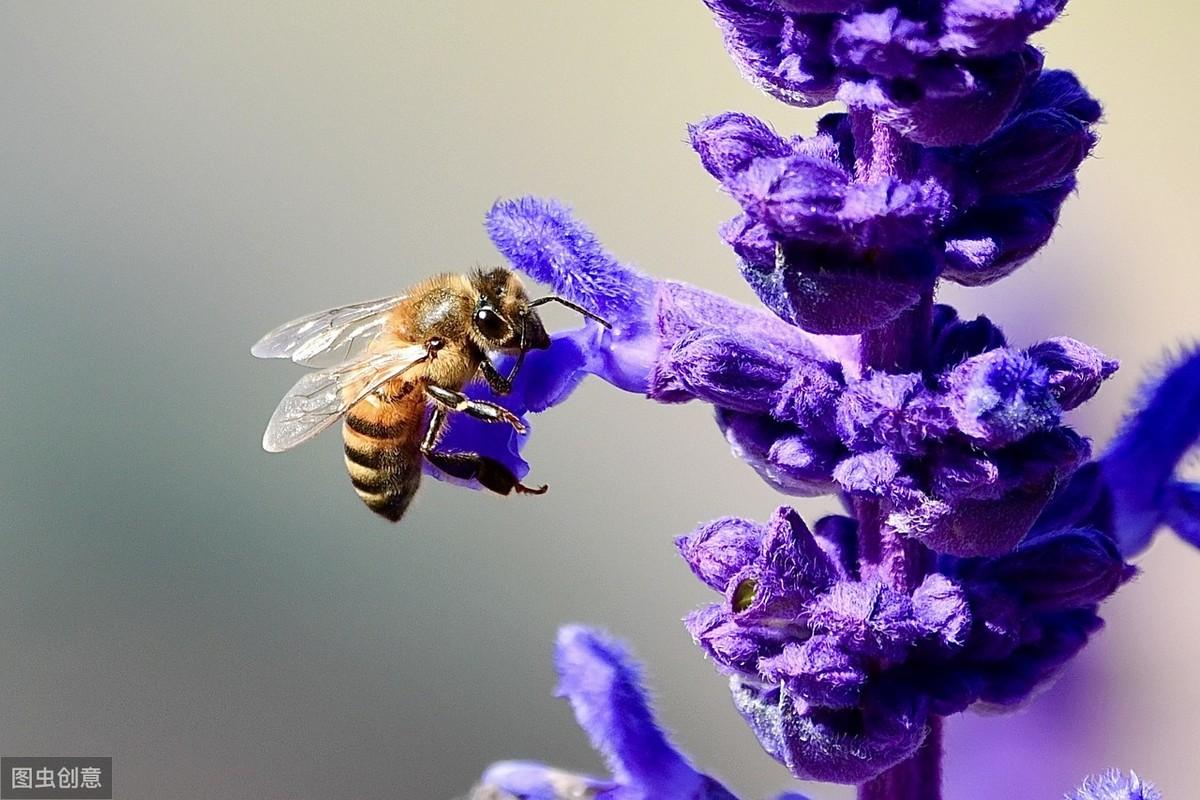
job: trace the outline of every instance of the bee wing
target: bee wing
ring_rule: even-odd
[[[422,345],[410,345],[385,352],[372,354],[306,375],[299,380],[280,402],[272,416],[263,437],[263,448],[269,452],[282,452],[301,444],[327,428],[346,414],[348,410],[385,382],[394,378],[427,358],[427,349]]]
[[[326,310],[295,319],[267,333],[251,349],[252,355],[261,358],[288,358],[299,364],[312,365],[321,356],[343,346],[350,352],[357,343],[371,340],[381,331],[387,315],[405,296],[397,295]]]

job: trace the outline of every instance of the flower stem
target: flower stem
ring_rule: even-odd
[[[913,757],[889,770],[858,788],[858,800],[941,800],[941,737],[942,720],[935,716],[930,718],[927,736],[921,747]]]
[[[854,140],[857,178],[864,182],[872,182],[890,177],[907,179],[912,173],[912,150],[901,134],[885,124],[869,111],[853,110],[851,114],[851,123]]]
[[[886,511],[878,498],[859,498],[854,505],[858,520],[859,556],[864,571],[874,569],[877,575],[898,591],[910,593],[916,588],[932,565],[932,554],[917,541],[902,536],[887,524]],[[863,334],[860,343],[860,361],[864,370],[877,369],[892,372],[908,372],[921,369],[929,349],[932,323],[933,291],[925,291],[916,304],[887,325]],[[940,800],[941,754],[941,719],[931,716],[925,741],[915,755],[859,787],[858,800]],[[864,182],[907,177],[911,167],[910,149],[904,138],[869,112],[852,112],[857,177]]]

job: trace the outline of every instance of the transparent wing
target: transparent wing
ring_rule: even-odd
[[[295,319],[269,332],[251,348],[252,355],[261,358],[288,358],[297,363],[311,365],[322,355],[335,351],[345,360],[357,345],[371,340],[381,331],[387,315],[405,296],[397,295],[326,310]]]
[[[263,437],[263,448],[269,452],[282,452],[301,444],[327,428],[346,414],[349,409],[385,382],[400,375],[427,357],[427,349],[421,345],[412,345],[380,353],[372,354],[306,375],[300,379],[281,401],[272,416]]]

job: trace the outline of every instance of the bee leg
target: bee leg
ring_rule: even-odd
[[[425,436],[420,449],[422,453],[429,462],[450,476],[465,480],[475,480],[488,489],[503,496],[515,491],[520,494],[542,494],[549,488],[545,485],[536,488],[523,485],[508,468],[498,461],[476,453],[464,452],[445,452],[434,450],[445,421],[447,410],[442,407],[435,407]]]
[[[527,433],[527,428],[516,415],[499,405],[485,401],[475,400],[460,392],[429,384],[426,388],[426,394],[439,406],[448,410],[466,413],[468,415],[487,422],[504,422],[509,424],[519,433]]]
[[[485,356],[480,364],[480,370],[486,382],[493,393],[499,396],[504,396],[511,392],[512,386],[524,360],[525,350],[520,350],[508,377],[500,374],[493,363]]]

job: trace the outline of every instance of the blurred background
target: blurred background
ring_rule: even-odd
[[[671,537],[721,514],[765,518],[782,500],[730,455],[705,406],[661,407],[590,380],[571,401],[538,419],[527,453],[546,497],[503,499],[428,481],[404,523],[392,527],[367,512],[349,487],[335,433],[282,457],[259,450],[264,422],[300,369],[251,359],[247,347],[268,328],[304,312],[397,291],[426,274],[498,262],[480,226],[483,213],[497,197],[535,192],[568,200],[616,254],[646,270],[753,301],[714,229],[735,211],[685,145],[685,123],[729,108],[759,114],[785,133],[808,133],[816,115],[767,100],[738,77],[700,0],[666,2],[130,3],[7,2],[0,5],[0,706],[0,754],[113,756],[119,798],[449,798],[463,795],[489,761],[530,756],[573,769],[602,769],[553,687],[552,639],[564,621],[599,623],[629,640],[646,663],[661,717],[697,762],[749,799],[795,785],[742,727],[720,679],[691,643],[678,619],[708,596],[672,549]],[[1200,285],[1192,250],[1199,184],[1193,5],[1175,0],[1142,14],[1115,0],[1090,0],[1038,37],[1051,67],[1072,67],[1108,108],[1101,143],[1051,245],[1030,265],[996,287],[942,290],[967,316],[986,311],[1018,343],[1069,333],[1121,359],[1124,368],[1073,421],[1100,446],[1110,438],[1136,385],[1173,345],[1194,339]],[[1200,796],[1198,628],[1187,622],[1200,600],[1200,555],[1165,536],[1139,561],[1144,575],[1106,606],[1109,625],[1051,693],[1017,716],[950,721],[947,798],[1057,798],[1094,770],[1133,767],[1177,800]],[[815,799],[851,798],[848,787],[804,786]],[[568,313],[548,312],[556,327],[576,324]],[[831,506],[800,502],[810,520]]]

